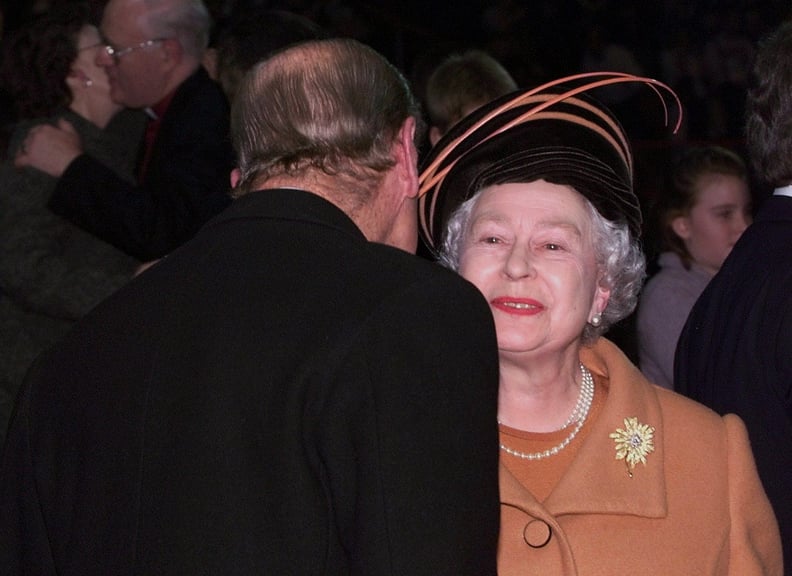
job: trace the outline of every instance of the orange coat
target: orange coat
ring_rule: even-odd
[[[501,526],[498,560],[500,576],[524,575],[637,576],[783,575],[780,538],[774,514],[758,477],[745,427],[736,415],[719,416],[705,407],[671,391],[651,385],[615,345],[601,338],[595,345],[582,351],[581,360],[595,375],[609,379],[609,390],[605,405],[579,449],[578,454],[545,502],[540,503],[500,464]],[[616,460],[615,441],[608,435],[625,427],[624,419],[633,418],[654,428],[654,451],[646,455],[646,466],[638,462],[631,479],[624,460]]]

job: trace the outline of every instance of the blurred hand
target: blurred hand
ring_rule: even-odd
[[[60,177],[72,161],[83,152],[79,135],[71,124],[63,119],[59,119],[57,127],[47,124],[34,127],[29,132],[14,159],[15,167],[33,167],[55,177]]]

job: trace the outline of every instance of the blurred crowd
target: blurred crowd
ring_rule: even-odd
[[[742,96],[756,41],[771,27],[791,13],[787,2],[768,0],[760,3],[738,0],[724,2],[667,0],[660,2],[626,4],[612,0],[548,0],[527,3],[514,0],[476,1],[463,3],[403,1],[365,2],[350,0],[213,0],[206,3],[213,15],[217,30],[236,13],[263,7],[286,10],[305,16],[335,35],[353,37],[376,48],[405,72],[420,95],[430,70],[447,53],[468,48],[481,48],[503,63],[521,87],[587,69],[619,69],[642,73],[668,82],[682,97],[687,114],[684,130],[690,139],[732,140],[741,138]],[[25,3],[3,0],[2,7],[5,31],[12,30],[53,6],[70,0],[41,0]],[[630,113],[641,106],[629,100],[629,90],[609,95]],[[104,0],[91,0],[100,10]]]

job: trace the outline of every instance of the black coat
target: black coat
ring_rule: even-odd
[[[779,521],[788,573],[792,574],[792,197],[773,196],[765,201],[754,223],[745,231],[720,270],[699,298],[691,312],[678,343],[675,364],[675,389],[722,413],[736,413],[744,420],[748,429],[759,473]]]
[[[41,564],[41,574],[78,575],[109,574],[326,575],[494,575],[498,527],[497,350],[493,323],[487,304],[473,286],[452,272],[391,247],[368,242],[345,214],[318,196],[294,190],[266,190],[243,196],[195,237],[99,306],[28,375],[9,434],[0,475],[0,563],[11,576]]]
[[[49,204],[51,210],[143,262],[165,255],[194,235],[201,226],[230,203],[228,192],[230,173],[234,166],[234,154],[230,143],[228,103],[220,87],[210,79],[204,69],[200,68],[179,86],[164,115],[154,144],[145,177],[139,185],[130,184],[107,166],[88,154],[81,155],[71,163],[59,180]]]

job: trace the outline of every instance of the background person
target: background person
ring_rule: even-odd
[[[0,336],[0,447],[4,436],[16,393],[28,368],[35,357],[67,332],[74,322],[131,278],[139,262],[49,211],[46,205],[56,184],[55,178],[32,168],[17,170],[9,159],[0,165]],[[107,76],[93,61],[101,41],[87,5],[73,3],[63,8],[54,7],[26,27],[17,30],[4,40],[0,82],[13,98],[19,122],[13,136],[10,158],[33,127],[52,124],[61,119],[69,121],[90,153],[131,180],[137,148],[137,140],[142,133],[144,119],[137,113],[125,111],[110,99]]]
[[[455,274],[406,252],[416,248],[418,106],[403,76],[379,54],[352,39],[307,43],[282,52],[254,68],[235,100],[233,133],[240,164],[233,178],[238,199],[194,238],[103,303],[35,366],[23,389],[0,469],[0,564],[8,575],[23,574],[42,563],[41,573],[227,574],[494,575],[498,530],[497,473],[497,352],[492,316],[478,291]]]
[[[734,412],[746,421],[760,476],[778,517],[787,566],[792,566],[792,391],[792,269],[789,262],[792,251],[792,124],[792,23],[786,21],[760,43],[746,103],[746,148],[757,179],[775,189],[774,194],[762,203],[753,224],[747,229],[693,307],[679,340],[675,360],[675,386],[681,392],[704,403],[720,413]]]
[[[501,63],[485,51],[474,49],[461,53],[453,53],[440,62],[431,72],[426,83],[424,102],[429,124],[427,144],[434,145],[454,124],[479,107],[497,98],[518,89],[515,80]],[[417,252],[421,257],[433,259],[432,254],[426,248],[425,244],[420,243]]]
[[[660,201],[659,209],[662,249],[658,261],[660,269],[646,284],[642,290],[636,323],[640,368],[650,381],[667,388],[673,388],[673,367],[676,344],[691,308],[712,277],[716,274],[736,242],[752,220],[750,192],[746,164],[736,153],[718,146],[690,147],[682,152],[672,168],[668,184]]]
[[[430,123],[428,137],[433,146],[450,127],[472,111],[494,99],[517,89],[517,83],[501,63],[485,51],[473,49],[462,53],[454,53],[445,58],[431,73],[427,81],[425,101]]]
[[[219,25],[214,46],[209,49],[204,65],[211,70],[210,74],[222,87],[229,101],[232,102],[244,74],[258,63],[278,50],[303,41],[322,39],[328,36],[320,27],[306,17],[288,11],[271,9],[267,7],[246,7],[233,12]]]
[[[233,152],[230,145],[228,103],[220,87],[209,78],[201,63],[207,44],[211,21],[202,0],[110,0],[104,9],[100,30],[106,49],[98,53],[97,62],[108,73],[113,101],[128,107],[145,109],[150,117],[137,166],[138,184],[131,184],[100,160],[85,152],[83,143],[68,123],[62,122],[57,126],[41,126],[31,131],[14,160],[19,167],[31,166],[60,179],[48,204],[54,212],[142,261],[158,259],[189,239],[206,221],[230,204],[227,177],[233,166]]]
[[[440,250],[441,261],[477,286],[489,303],[496,326],[500,363],[499,399],[501,525],[497,574],[644,574],[649,575],[782,574],[782,560],[777,524],[757,474],[744,424],[734,414],[720,417],[704,407],[670,391],[652,385],[602,333],[634,308],[644,273],[644,257],[638,242],[642,214],[632,187],[632,152],[616,117],[585,93],[608,78],[665,88],[647,79],[604,73],[588,79],[565,79],[507,96],[481,108],[455,126],[433,150],[422,169],[421,232],[430,244]]]

